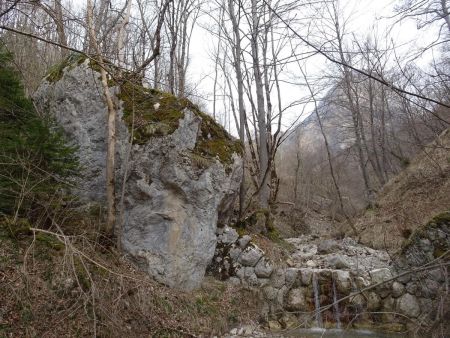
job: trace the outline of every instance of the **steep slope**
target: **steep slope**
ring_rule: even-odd
[[[258,299],[242,287],[207,279],[199,290],[189,293],[180,292],[161,285],[137,270],[113,248],[109,247],[97,232],[100,221],[88,213],[80,213],[68,210],[56,217],[65,218],[59,230],[51,231],[31,228],[29,223],[22,219],[20,229],[7,218],[0,218],[0,337],[193,337],[198,334],[207,337],[222,334],[240,322],[257,317],[260,305]],[[242,299],[248,300],[243,304]]]
[[[417,156],[413,160],[408,167],[397,176],[390,180],[379,194],[375,209],[366,210],[364,215],[357,221],[357,227],[361,233],[361,240],[364,244],[379,248],[395,249],[399,247],[400,243],[411,234],[411,232],[436,214],[450,209],[450,129],[446,129],[435,141],[430,144]]]

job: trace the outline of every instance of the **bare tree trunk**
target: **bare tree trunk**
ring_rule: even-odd
[[[67,46],[68,44],[67,37],[65,31],[61,1],[62,0],[55,0],[54,4],[55,16],[55,22],[58,35],[58,42],[62,45]],[[65,58],[68,54],[68,50],[64,48],[61,48],[61,56]]]
[[[121,71],[125,66],[125,62],[124,42],[126,30],[127,25],[128,25],[131,12],[131,6],[132,0],[127,0],[126,5],[126,12],[125,16],[120,24],[118,31],[117,44],[117,55],[118,59],[119,71]]]
[[[216,105],[217,97],[216,92],[217,88],[218,76],[218,72],[220,53],[222,33],[222,27],[219,27],[218,35],[217,52],[215,60],[214,76],[213,93],[213,118],[216,119]],[[220,12],[220,22],[219,26],[223,25],[223,15],[224,11],[222,6]],[[225,74],[225,69],[223,69],[223,73]],[[231,86],[230,88],[230,93],[231,91]],[[224,60],[225,62],[225,58],[224,56]]]
[[[229,13],[232,24],[235,42],[233,47],[234,65],[236,76],[238,97],[239,115],[239,136],[243,149],[243,156],[244,166],[240,188],[239,201],[239,217],[243,218],[246,191],[245,172],[246,155],[245,134],[245,127],[247,118],[246,115],[244,100],[243,78],[241,66],[241,39],[238,21],[234,11],[234,4],[233,0],[228,0],[228,5]],[[252,147],[251,143],[249,146]]]
[[[268,141],[268,137],[266,121],[266,116],[264,100],[264,94],[262,76],[259,61],[259,49],[258,45],[259,29],[259,21],[257,7],[257,0],[252,0],[251,4],[252,6],[252,26],[251,47],[253,63],[253,67],[256,91],[257,99],[257,114],[259,137],[259,161],[260,165],[259,169],[259,181],[260,189],[258,195],[259,203],[262,208],[268,208],[269,204],[270,192],[269,180],[270,180],[269,170]]]
[[[441,7],[443,15],[442,16],[446,23],[447,27],[449,30],[450,32],[450,15],[449,11],[447,7],[447,0],[441,0],[440,3],[441,3]]]
[[[115,205],[115,141],[116,143],[115,126],[116,112],[108,84],[107,74],[104,68],[104,64],[100,48],[98,44],[93,23],[93,9],[92,0],[87,0],[87,21],[90,39],[91,40],[90,44],[94,47],[97,52],[97,60],[100,66],[101,80],[105,102],[106,102],[108,111],[107,120],[107,147],[106,170],[106,187],[107,209],[107,214],[106,231],[110,234],[114,234],[114,229],[116,216]]]
[[[296,165],[295,169],[294,188],[294,202],[295,206],[297,206],[298,200],[298,192],[299,178],[301,163],[300,151],[298,149],[296,152]],[[300,144],[299,147],[300,149]]]
[[[53,8],[44,3],[37,2],[37,6],[41,8],[50,16],[54,23],[56,27],[56,31],[58,38],[58,43],[63,46],[68,46],[67,36],[65,30],[63,14],[61,0],[54,0],[53,4]],[[61,48],[60,51],[62,59],[68,55],[68,50],[65,48]]]
[[[345,85],[344,89],[352,116],[353,125],[355,136],[355,143],[360,169],[362,173],[364,184],[367,201],[372,204],[374,198],[365,162],[363,147],[363,142],[361,132],[361,124],[363,123],[360,112],[359,112],[352,94],[352,83],[351,75],[347,67],[342,67],[342,71],[344,76]],[[343,63],[348,64],[343,51],[342,35],[341,34],[338,15],[338,10],[336,7],[336,3],[333,2],[334,22],[340,60]]]
[[[384,185],[386,182],[381,165],[376,145],[377,143],[377,139],[374,122],[375,117],[374,100],[375,99],[372,81],[371,79],[368,79],[369,88],[368,89],[369,106],[370,126],[371,142],[373,157],[374,159],[372,165],[375,164],[374,170],[380,184]],[[371,156],[368,154],[369,158]]]

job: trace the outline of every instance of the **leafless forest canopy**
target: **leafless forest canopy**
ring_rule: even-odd
[[[387,182],[404,168],[419,151],[427,151],[428,144],[449,126],[450,91],[448,42],[450,30],[449,2],[445,0],[398,0],[385,20],[374,20],[370,30],[358,28],[359,17],[371,17],[352,2],[352,11],[348,1],[248,0],[93,0],[80,1],[59,0],[3,0],[0,6],[0,40],[14,56],[15,63],[23,78],[27,93],[31,96],[46,73],[74,53],[82,53],[101,65],[105,99],[108,104],[108,168],[114,168],[114,132],[115,106],[109,101],[107,81],[111,77],[125,81],[142,80],[147,86],[190,99],[219,121],[245,144],[246,171],[240,192],[240,216],[257,204],[263,208],[280,204],[291,205],[298,209],[327,210],[334,217],[349,219],[367,206],[373,206],[376,195]],[[211,60],[202,68],[206,75],[201,82],[196,81],[198,66],[192,70],[192,60],[203,53]],[[110,170],[109,198],[114,199],[113,170]],[[417,36],[426,36],[429,41],[418,44]],[[114,211],[111,203],[110,222],[114,223]],[[416,29],[404,31],[413,24]]]

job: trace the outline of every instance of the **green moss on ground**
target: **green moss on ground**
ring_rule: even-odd
[[[198,162],[200,167],[204,167],[208,165],[209,161],[202,161],[201,158],[206,159],[218,158],[220,162],[227,165],[232,163],[232,159],[233,153],[242,154],[243,152],[241,143],[233,138],[226,132],[224,128],[217,123],[209,116],[199,110],[199,108],[187,99],[180,99],[171,94],[153,89],[145,88],[139,84],[133,84],[131,81],[121,85],[119,97],[124,103],[124,114],[123,118],[130,130],[134,125],[134,142],[138,144],[145,144],[150,138],[165,136],[171,134],[178,128],[180,119],[184,118],[184,109],[188,109],[201,118],[200,132],[193,153],[193,159]],[[133,110],[134,112],[134,122],[133,119]]]

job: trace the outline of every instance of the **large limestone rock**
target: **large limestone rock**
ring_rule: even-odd
[[[42,112],[49,112],[63,129],[70,143],[79,148],[78,157],[83,170],[83,177],[79,181],[77,187],[77,194],[82,200],[101,202],[105,201],[105,187],[106,183],[104,167],[106,159],[106,114],[107,110],[102,97],[102,88],[98,73],[89,66],[88,61],[81,57],[72,55],[68,60],[56,66],[40,85],[34,96],[34,101]],[[118,123],[116,130],[118,135],[116,147],[118,164],[117,168],[121,168],[121,161],[124,157],[128,130],[123,123]],[[123,110],[118,110],[118,120],[120,121],[123,115]],[[117,91],[116,87],[111,89],[113,93]]]
[[[125,173],[124,220],[122,232],[122,246],[139,265],[157,280],[176,288],[190,290],[198,287],[214,254],[216,243],[216,231],[218,222],[225,223],[237,193],[242,173],[242,162],[239,144],[209,117],[201,112],[187,100],[180,100],[168,94],[126,83],[111,88],[114,93],[120,92],[115,98],[118,109],[117,130],[117,188],[121,185]],[[83,179],[80,183],[80,196],[89,200],[102,202],[104,198],[105,177],[106,133],[105,125],[106,111],[98,73],[88,60],[77,58],[66,64],[56,75],[51,73],[36,92],[35,100],[40,107],[45,107],[53,114],[68,136],[79,148],[79,157],[85,168]],[[133,145],[128,144],[133,125]]]
[[[216,226],[218,222],[218,212],[223,204],[234,197],[239,185],[241,161],[235,156],[230,173],[220,161],[215,161],[208,167],[200,170],[191,165],[190,152],[194,149],[201,119],[190,111],[186,110],[178,128],[174,133],[166,137],[156,138],[146,144],[134,146],[125,200],[125,222],[123,230],[123,248],[137,258],[141,266],[157,279],[172,286],[190,289],[198,287],[204,275],[206,268],[214,254],[217,239],[216,234]]]

